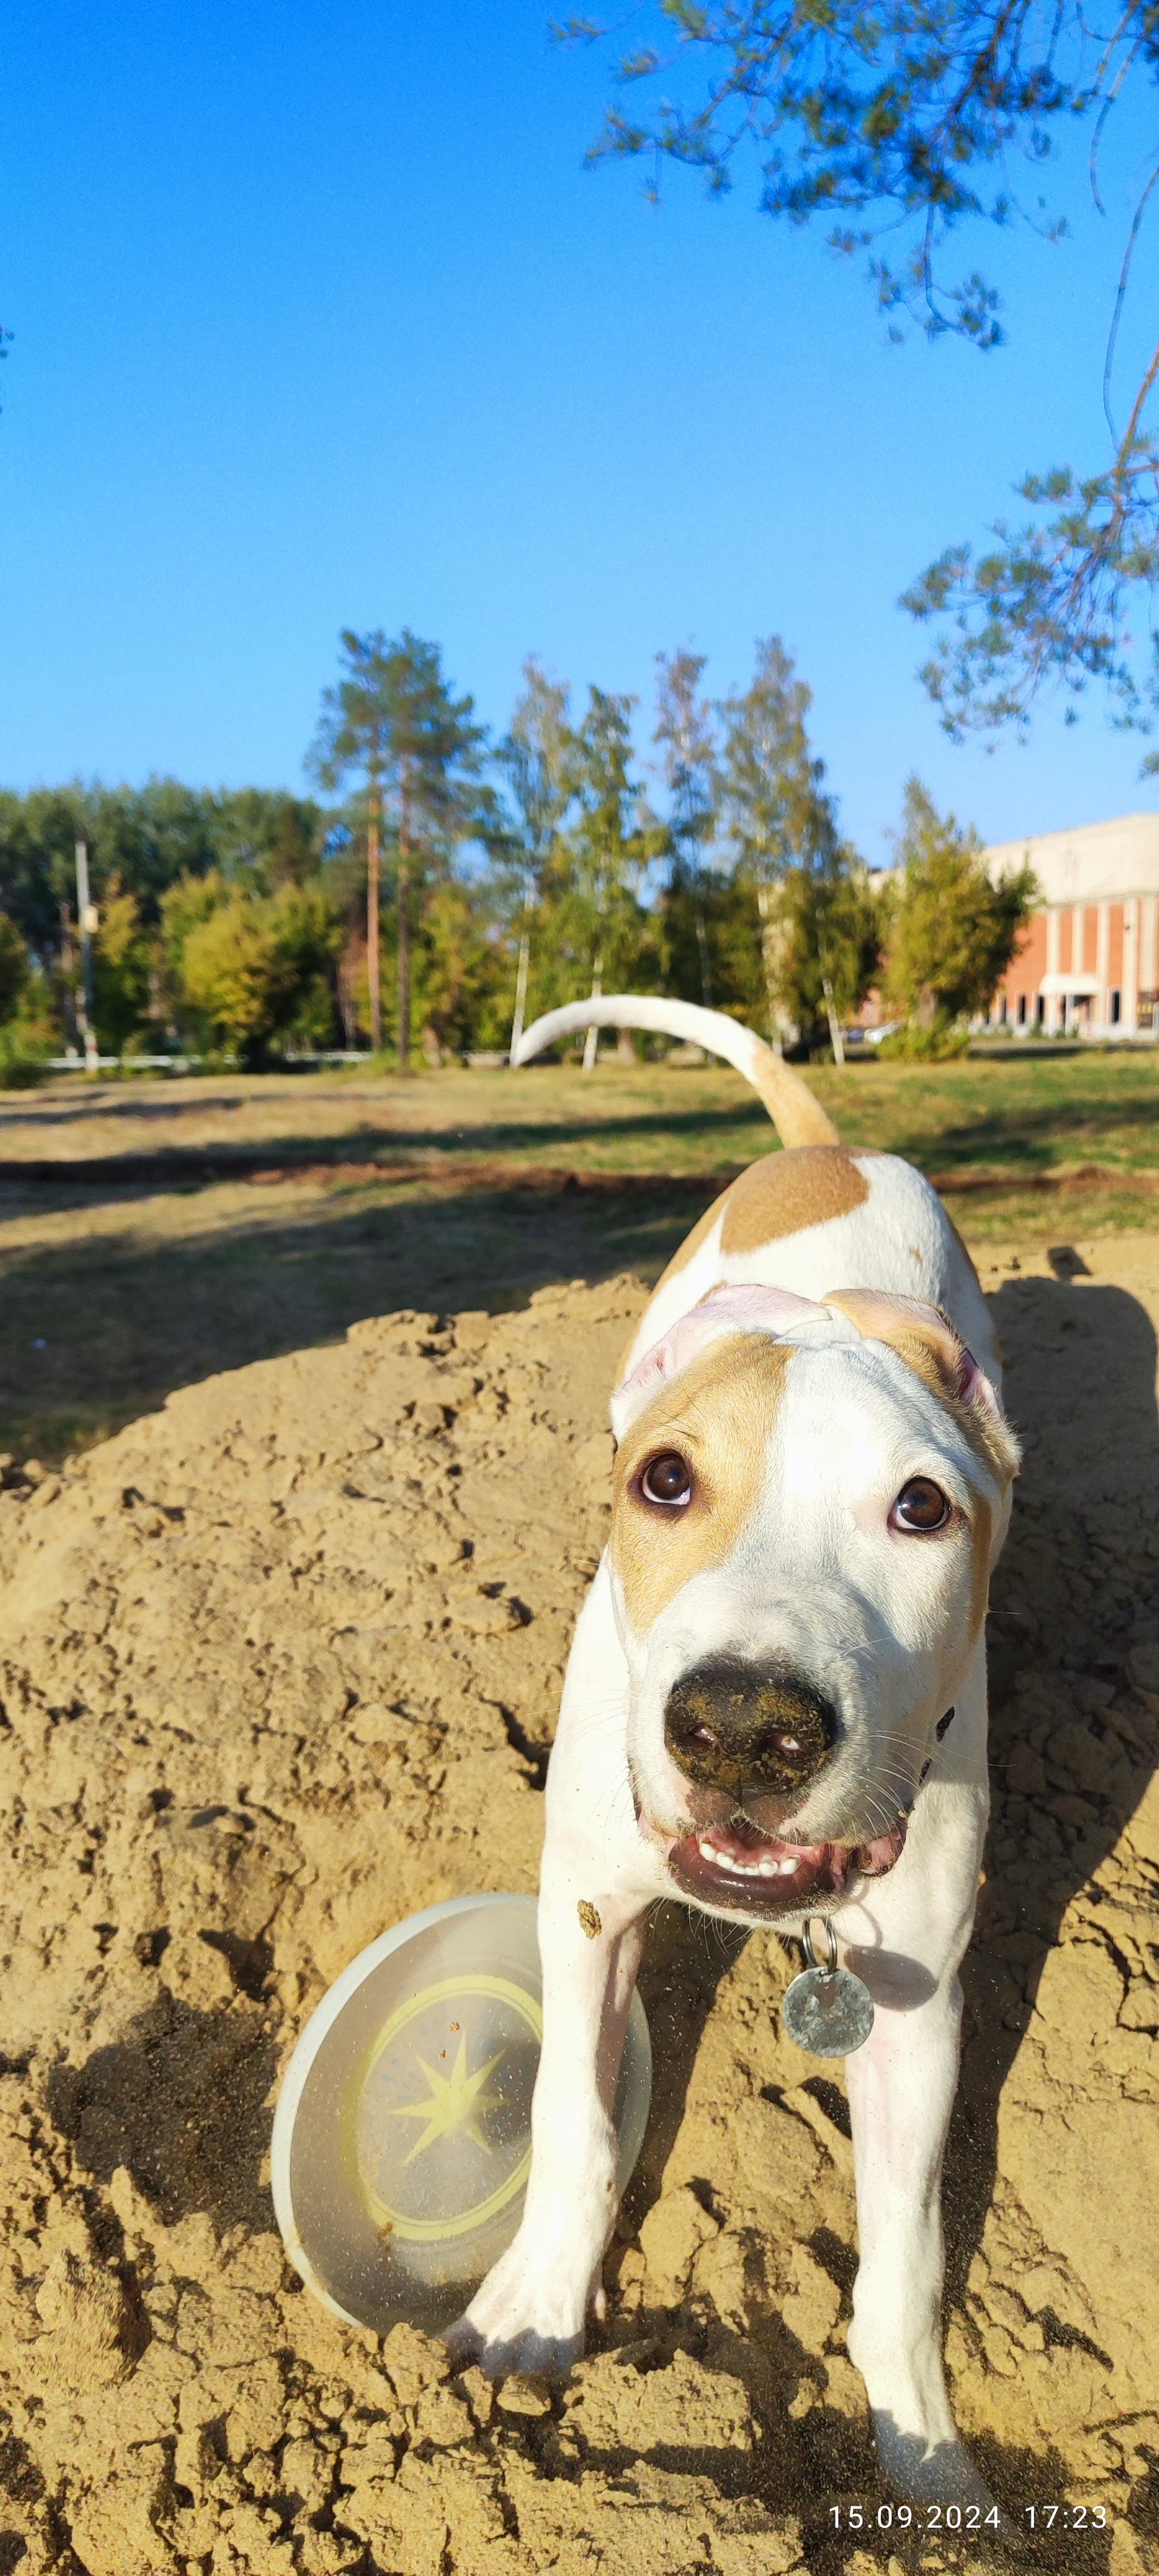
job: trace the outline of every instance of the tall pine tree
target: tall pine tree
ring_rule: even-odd
[[[363,781],[367,828],[367,940],[373,1046],[379,1051],[382,1041],[379,959],[381,845],[385,824],[394,842],[397,914],[397,1052],[400,1069],[409,1069],[411,1041],[411,901],[416,866],[467,835],[478,816],[485,729],[473,721],[473,697],[455,698],[443,672],[440,648],[405,629],[391,642],[380,629],[363,637],[344,629],[340,646],[345,668],[337,686],[324,692],[323,711],[307,764],[322,786],[333,791],[351,777]]]
[[[838,833],[834,803],[824,786],[825,765],[811,750],[806,721],[813,700],[780,639],[774,636],[758,644],[755,674],[747,690],[724,703],[725,741],[721,780],[722,820],[739,876],[752,886],[757,903],[770,1037],[777,1051],[814,1038],[826,1018],[839,1054],[839,1022],[859,1003],[877,958],[876,923],[864,871]]]

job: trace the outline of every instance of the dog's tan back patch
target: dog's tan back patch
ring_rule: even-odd
[[[728,1555],[756,1506],[763,1482],[767,1453],[780,1405],[791,1349],[763,1336],[745,1333],[721,1337],[658,1393],[627,1434],[616,1458],[611,1547],[612,1562],[623,1585],[628,1617],[639,1634],[646,1631],[687,1581]],[[669,1511],[642,1501],[635,1487],[642,1465],[667,1449],[677,1450],[689,1463],[694,1477],[693,1499],[685,1508]]]
[[[722,1249],[726,1255],[742,1254],[836,1216],[850,1213],[869,1197],[868,1184],[849,1153],[843,1147],[818,1145],[783,1150],[758,1160],[717,1198],[692,1229],[660,1277],[658,1290],[685,1268],[723,1214]]]
[[[721,1246],[726,1255],[739,1255],[857,1209],[869,1198],[869,1185],[849,1152],[840,1146],[812,1146],[783,1151],[754,1163],[728,1191]]]

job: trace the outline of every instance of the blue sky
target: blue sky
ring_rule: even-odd
[[[646,735],[656,650],[693,641],[718,692],[747,677],[755,637],[779,630],[815,693],[814,730],[848,833],[880,864],[910,769],[993,840],[1159,804],[1136,741],[1108,730],[1096,703],[1077,730],[1044,713],[1028,749],[952,748],[913,678],[923,640],[894,604],[902,587],[948,540],[981,532],[1027,465],[1102,464],[1101,353],[1144,124],[1126,124],[1107,161],[1108,220],[1089,210],[1080,148],[1058,184],[1078,230],[1062,250],[1020,230],[967,245],[1006,288],[1010,346],[986,359],[954,341],[890,348],[856,271],[755,213],[755,172],[720,206],[676,173],[659,212],[646,206],[634,169],[582,170],[606,85],[600,56],[551,49],[547,0],[393,6],[393,0],[109,0],[20,11],[4,7],[5,130],[0,157],[0,317],[15,334],[0,379],[0,782],[18,787],[75,775],[303,786],[301,765],[342,625],[411,627],[441,642],[451,676],[501,729],[530,650],[574,682],[639,692]],[[1146,247],[1124,339],[1124,384],[1139,350],[1157,265]]]

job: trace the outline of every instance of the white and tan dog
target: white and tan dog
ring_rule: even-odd
[[[647,1907],[674,1892],[709,1913],[792,1934],[821,1915],[876,2003],[872,2036],[847,2062],[861,2253],[848,2350],[867,2382],[882,2472],[907,2498],[990,2503],[951,2420],[942,2371],[940,2171],[958,2064],[959,1965],[971,1928],[987,1814],[985,1622],[988,1577],[1005,1535],[1017,1449],[1000,1411],[998,1353],[976,1274],[932,1187],[901,1159],[843,1147],[806,1085],[751,1033],[717,1014],[670,1002],[623,996],[555,1011],[526,1034],[521,1058],[588,1024],[661,1028],[723,1054],[756,1084],[787,1148],[750,1166],[697,1224],[654,1292],[610,1403],[617,1446],[611,1538],[576,1630],[548,1778],[539,1918],[545,2034],[533,2110],[533,2161],[521,2227],[451,2338],[494,2370],[567,2367],[579,2355],[617,2205],[611,2107]]]

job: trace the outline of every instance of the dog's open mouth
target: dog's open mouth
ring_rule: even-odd
[[[895,1865],[906,1840],[906,1819],[900,1818],[889,1832],[855,1846],[828,1842],[804,1846],[761,1836],[757,1828],[742,1821],[665,1839],[667,1864],[672,1878],[684,1893],[717,1907],[772,1916],[799,1913],[803,1906],[820,1905],[842,1898],[853,1882],[887,1873]]]

